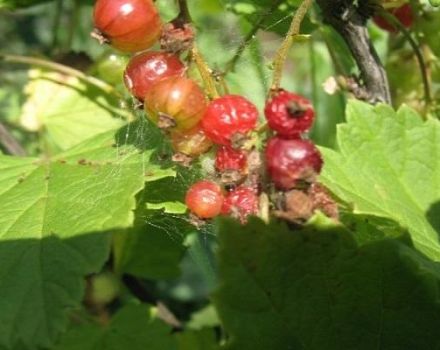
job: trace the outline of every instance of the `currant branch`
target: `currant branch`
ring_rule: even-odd
[[[275,91],[280,88],[284,65],[287,58],[288,53],[296,37],[296,36],[300,34],[300,26],[312,4],[314,0],[303,0],[303,1],[295,13],[293,18],[288,32],[282,44],[278,50],[275,56],[273,63],[273,67],[274,71],[273,76],[273,81],[271,91]]]
[[[212,71],[200,52],[194,40],[190,51],[191,57],[194,61],[205,85],[206,90],[208,95],[211,100],[219,96],[216,86],[215,80]],[[177,18],[182,21],[183,24],[191,24],[192,22],[189,9],[188,7],[187,0],[178,0],[179,13]]]
[[[371,14],[368,11],[368,3],[357,3],[350,0],[316,0],[322,11],[324,21],[335,29],[343,38],[350,50],[359,68],[365,92],[363,95],[367,96],[367,101],[373,103],[384,102],[390,104],[391,98],[388,79],[384,68],[370,39],[366,26],[366,21]]]
[[[379,14],[399,30],[408,42],[413,50],[419,65],[420,70],[424,88],[424,96],[425,102],[427,106],[431,104],[432,100],[432,96],[430,83],[428,75],[427,64],[426,66],[425,60],[417,42],[411,35],[409,31],[393,15],[383,9],[379,9]]]
[[[75,77],[84,82],[88,84],[96,87],[102,90],[106,93],[115,97],[119,99],[123,99],[123,96],[111,85],[101,80],[83,73],[83,72],[68,66],[43,59],[32,57],[26,56],[14,55],[0,54],[0,61],[13,63],[17,63],[29,65],[36,66],[58,72],[70,76]]]

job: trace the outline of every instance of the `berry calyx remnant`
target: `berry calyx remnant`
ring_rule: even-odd
[[[249,215],[258,215],[259,199],[257,194],[253,188],[248,187],[240,186],[226,195],[222,208],[221,213],[224,215],[230,215],[238,219],[243,223],[245,223]]]
[[[132,57],[127,66],[124,73],[124,82],[130,93],[142,102],[147,92],[154,84],[163,79],[176,76],[183,76],[186,69],[184,65],[177,56],[170,53],[152,51],[141,53]]]
[[[255,128],[258,118],[258,111],[255,105],[242,96],[236,95],[225,95],[212,101],[208,106],[201,122],[202,127],[207,136],[216,144],[228,146],[234,146],[247,136],[248,133]]]
[[[407,28],[411,27],[414,21],[414,16],[413,11],[411,6],[408,2],[400,7],[388,10],[389,13],[395,16],[398,21],[405,27]],[[398,28],[397,28],[385,18],[377,14],[373,19],[374,23],[381,28],[389,32],[394,33],[398,32]]]
[[[95,29],[93,36],[98,39],[101,43],[107,43],[119,50],[125,52],[135,52],[147,49],[157,42],[161,33],[162,23],[157,10],[152,0],[97,0],[94,9],[94,23]]]
[[[300,182],[313,183],[321,170],[323,162],[319,151],[313,143],[307,140],[297,139],[283,139],[278,137],[274,137],[269,140],[266,149],[266,163],[269,176],[277,188],[284,190],[288,190],[300,185]]]
[[[162,80],[153,85],[147,92],[145,96],[144,107],[148,118],[163,129],[174,130],[187,130],[191,129],[197,125],[203,116],[207,106],[206,98],[202,90],[194,81],[184,77],[171,77]]]
[[[202,219],[209,219],[218,216],[221,212],[224,200],[224,197],[220,186],[215,183],[210,181],[202,180],[192,185],[187,192],[185,199],[185,202],[191,213]]]
[[[276,131],[278,135],[287,138],[299,138],[299,134],[308,131],[313,125],[315,114],[313,107],[310,101],[304,97],[284,90],[279,90],[272,98],[267,101],[264,112],[269,126],[272,130]]]

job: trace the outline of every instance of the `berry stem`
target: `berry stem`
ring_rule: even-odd
[[[384,9],[380,9],[379,14],[388,21],[399,30],[408,42],[413,50],[419,65],[420,70],[424,88],[424,97],[426,105],[429,106],[432,101],[431,87],[427,71],[428,71],[426,63],[422,53],[417,42],[411,35],[409,31],[397,18],[393,15]]]
[[[188,5],[186,0],[178,0],[178,4],[180,12],[179,13],[178,17],[184,21],[186,23],[191,23],[192,21],[192,19],[189,10]]]
[[[18,63],[36,66],[48,69],[77,78],[81,80],[102,90],[108,94],[113,96],[119,99],[123,98],[121,94],[114,89],[114,87],[101,80],[94,77],[88,75],[80,71],[65,65],[42,59],[33,57],[16,55],[12,55],[0,54],[0,61],[7,62]]]
[[[296,36],[300,34],[300,26],[312,4],[314,0],[303,0],[301,4],[297,10],[294,15],[288,32],[282,44],[278,50],[275,56],[273,63],[273,67],[274,71],[273,76],[273,81],[271,91],[275,91],[280,88],[284,65],[287,58],[288,53],[294,41]]]
[[[212,71],[197,48],[196,44],[193,44],[191,51],[191,55],[196,65],[204,83],[207,93],[210,99],[214,99],[220,96],[216,88],[215,80],[212,75]]]
[[[195,42],[194,42],[191,49],[191,57],[194,61],[201,76],[205,86],[208,95],[211,100],[220,96],[216,88],[215,80],[213,77],[213,72],[201,54]],[[179,11],[178,18],[184,23],[192,24],[192,21],[188,6],[187,0],[178,0]]]

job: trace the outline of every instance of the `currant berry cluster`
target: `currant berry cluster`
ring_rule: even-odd
[[[187,75],[188,68],[181,58],[186,55],[185,62],[191,62],[191,50],[195,32],[181,15],[169,23],[163,24],[152,0],[97,0],[94,12],[95,29],[92,35],[104,43],[108,43],[118,50],[134,54],[124,71],[124,82],[131,95],[143,106],[147,118],[158,126],[170,139],[174,152],[174,160],[187,165],[195,158],[215,147],[215,179],[199,181],[189,188],[185,201],[195,221],[210,219],[220,215],[230,215],[246,223],[248,215],[257,215],[261,210],[260,199],[271,187],[264,183],[266,171],[263,165],[262,157],[256,146],[258,136],[255,131],[258,121],[259,113],[255,105],[243,96],[228,94],[209,100],[201,87]],[[277,134],[268,140],[265,152],[265,161],[268,174],[277,191],[286,192],[299,189],[310,189],[322,167],[322,161],[319,151],[310,141],[303,139],[303,135],[311,129],[315,116],[313,106],[307,98],[279,89],[267,102],[265,110],[268,126]],[[292,201],[284,200],[288,205],[273,204],[275,211],[289,211]],[[150,50],[156,43],[160,45],[160,50]],[[311,193],[319,192],[316,185]]]
[[[387,12],[395,17],[398,22],[406,28],[412,27],[414,20],[414,14],[411,6],[408,2],[400,6],[387,9]],[[389,22],[387,18],[385,18],[379,14],[374,17],[373,20],[376,25],[382,29],[387,31],[391,33],[395,33],[398,32],[398,28],[396,28],[394,24]]]

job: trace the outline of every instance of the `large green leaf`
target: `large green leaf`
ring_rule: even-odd
[[[125,143],[119,144],[112,131],[98,136],[81,144],[74,148],[51,159],[0,157],[0,348],[33,349],[39,346],[48,346],[65,326],[66,320],[65,312],[78,304],[82,295],[82,277],[99,269],[108,254],[108,238],[101,233],[111,229],[129,227],[133,221],[133,210],[136,204],[134,196],[143,188],[145,180],[152,180],[174,174],[170,170],[162,169],[152,162],[153,149],[143,151],[128,138],[122,138]]]
[[[119,311],[112,319],[108,326],[102,327],[95,325],[88,324],[80,327],[74,328],[64,335],[55,350],[121,350],[125,349],[136,350],[177,350],[177,342],[171,334],[171,328],[157,318],[155,309],[149,307],[145,305],[128,305]]]
[[[123,117],[130,117],[130,112],[118,109],[118,100],[111,96],[105,94],[95,87],[88,85],[74,77],[70,77],[56,72],[48,72],[34,69],[29,71],[30,81],[25,89],[28,96],[20,118],[21,123],[27,130],[42,133],[49,145],[56,150],[65,150],[72,147],[93,136],[109,130],[112,130],[123,125]]]
[[[429,119],[425,121],[408,107],[403,106],[397,113],[384,104],[376,107],[356,101],[350,101],[347,110],[347,124],[340,125],[338,129],[338,152],[323,148],[325,165],[321,180],[332,192],[352,206],[355,213],[379,216],[392,219],[409,231],[416,247],[433,259],[440,261],[440,247],[438,234],[426,216],[431,206],[440,200],[440,124],[438,120]]]
[[[266,225],[258,220],[251,220],[247,227],[230,220],[220,221],[218,229],[220,243],[219,254],[219,288],[213,297],[228,336],[226,349],[302,349],[306,350],[436,349],[440,347],[438,332],[440,325],[440,312],[438,284],[438,267],[411,248],[397,240],[387,239],[358,247],[351,233],[341,226],[317,218],[309,226],[300,230],[291,230],[285,223],[273,223]]]

